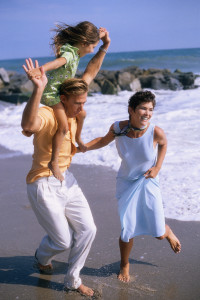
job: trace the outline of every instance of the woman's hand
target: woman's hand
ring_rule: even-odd
[[[159,172],[160,169],[157,167],[153,167],[149,169],[144,175],[146,179],[151,178],[155,178]]]

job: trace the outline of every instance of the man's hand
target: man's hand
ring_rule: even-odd
[[[27,74],[30,79],[34,78],[34,77],[38,79],[40,79],[42,76],[41,72],[41,68],[37,68],[33,69],[27,72],[29,73]]]
[[[26,73],[28,78],[33,82],[34,86],[38,88],[42,88],[44,89],[47,83],[47,78],[45,74],[44,69],[43,67],[39,67],[39,64],[37,60],[35,60],[35,68],[31,58],[28,59],[26,59],[26,65],[24,65],[22,66]],[[35,70],[36,70],[39,69],[41,73],[41,75],[36,77],[34,77],[31,75],[34,71]]]

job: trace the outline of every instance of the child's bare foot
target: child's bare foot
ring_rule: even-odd
[[[181,250],[181,244],[177,237],[175,235],[169,227],[169,233],[167,237],[166,238],[170,244],[170,245],[172,249],[175,253],[179,253]]]
[[[94,292],[92,289],[82,284],[81,284],[77,290],[82,294],[88,296],[93,296]]]
[[[61,172],[59,168],[58,164],[50,161],[48,164],[48,167],[52,172],[55,178],[56,178],[62,182],[64,179],[64,177]]]
[[[129,263],[127,264],[122,266],[121,264],[120,267],[120,271],[118,277],[119,280],[124,282],[128,282],[130,281],[129,268]]]

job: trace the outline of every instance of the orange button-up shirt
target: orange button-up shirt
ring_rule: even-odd
[[[27,183],[31,183],[42,177],[48,177],[52,175],[52,173],[48,167],[48,164],[51,159],[52,151],[52,139],[56,132],[57,128],[57,122],[52,108],[44,106],[44,107],[39,108],[39,116],[42,122],[39,130],[34,135],[33,143],[34,147],[33,160],[31,169],[28,174],[26,180]],[[64,138],[59,154],[59,167],[62,173],[69,167],[73,156],[76,152],[75,140],[75,136],[77,128],[76,118],[68,118],[69,130]],[[30,135],[23,132],[24,135],[28,136]]]

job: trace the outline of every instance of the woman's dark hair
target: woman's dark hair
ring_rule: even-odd
[[[75,26],[71,26],[64,23],[61,24],[56,26],[57,28],[53,30],[54,32],[55,30],[56,34],[53,38],[52,46],[57,57],[59,57],[60,53],[60,49],[64,44],[68,43],[73,46],[74,45],[78,43],[94,44],[95,43],[99,41],[99,29],[93,24],[87,21],[86,21],[79,23]]]
[[[156,104],[155,95],[149,91],[139,91],[141,92],[137,92],[129,99],[128,106],[131,107],[135,112],[136,107],[142,103],[145,103],[152,102],[153,108],[154,108]]]
[[[131,107],[135,112],[136,107],[142,103],[147,103],[151,102],[153,106],[153,108],[155,107],[156,103],[155,99],[155,95],[149,91],[139,91],[141,92],[137,92],[129,99],[128,106]],[[130,114],[129,116],[129,120],[128,125],[121,129],[119,133],[113,132],[115,136],[122,136],[127,135],[127,134],[131,129],[130,118]]]

